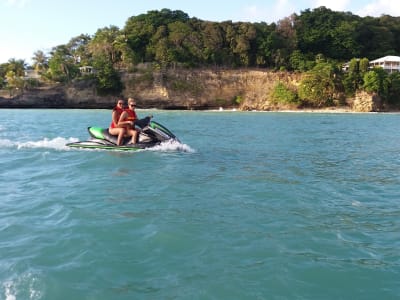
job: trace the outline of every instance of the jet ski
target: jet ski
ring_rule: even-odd
[[[90,139],[87,141],[80,141],[66,144],[66,146],[77,148],[82,148],[101,149],[110,150],[131,151],[149,148],[153,147],[167,141],[175,141],[179,142],[179,140],[169,129],[157,122],[151,120],[152,116],[149,116],[145,118],[135,121],[136,129],[139,131],[137,143],[134,144],[130,143],[132,137],[126,137],[120,146],[117,145],[117,136],[109,134],[108,128],[96,127],[88,127],[88,131],[90,135]]]

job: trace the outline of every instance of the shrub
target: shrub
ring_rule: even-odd
[[[271,97],[272,102],[278,104],[299,104],[299,100],[296,92],[287,87],[284,83],[280,82],[279,82],[274,86],[273,91]]]

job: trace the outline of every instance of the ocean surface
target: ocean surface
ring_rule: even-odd
[[[298,299],[400,299],[400,114],[304,113],[291,113],[212,111],[207,112],[138,110],[138,116],[154,115],[154,120],[164,125],[177,135],[181,142],[164,144],[154,149],[130,153],[109,151],[69,149],[65,143],[88,139],[87,126],[108,126],[112,113],[108,110],[15,110],[0,109],[0,300],[44,299]]]

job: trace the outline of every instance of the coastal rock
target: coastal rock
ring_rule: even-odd
[[[0,96],[0,107],[7,108],[112,108],[115,104],[117,96],[121,96],[125,98],[135,97],[139,108],[177,109],[188,110],[219,109],[262,110],[285,110],[298,108],[271,102],[270,96],[277,82],[281,82],[296,89],[302,79],[302,73],[276,72],[268,70],[254,69],[224,69],[220,68],[210,69],[168,69],[155,71],[150,66],[146,66],[133,73],[124,72],[120,73],[124,88],[121,95],[99,95],[96,90],[95,83],[91,80],[83,78],[75,80],[68,84],[47,85],[17,93],[10,97],[5,90]],[[363,112],[378,111],[382,110],[382,101],[379,96],[363,92],[359,92],[345,108],[356,111]]]
[[[268,101],[268,96],[275,84],[278,80],[293,84],[298,82],[300,75],[290,73],[261,70],[254,70],[200,69],[195,70],[185,69],[172,69],[156,71],[149,69],[140,69],[133,73],[121,72],[121,78],[125,88],[120,96],[127,98],[132,96],[136,98],[139,108],[180,109],[196,110],[205,109],[217,109],[221,108],[228,109],[237,108],[247,110],[269,110],[273,108]],[[0,98],[0,107],[23,108],[112,108],[118,95],[98,95],[93,81],[81,79],[67,84],[48,85],[38,88],[23,91],[15,94],[11,97],[4,96]]]
[[[382,111],[383,109],[383,102],[381,97],[375,93],[368,93],[364,91],[360,91],[356,93],[354,100],[351,106],[354,112],[375,112]]]

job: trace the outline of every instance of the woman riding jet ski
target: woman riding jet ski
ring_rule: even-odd
[[[125,137],[119,147],[117,144],[117,135],[111,135],[108,128],[94,127],[88,127],[88,130],[91,137],[88,141],[81,141],[65,144],[70,147],[115,150],[138,150],[153,147],[163,142],[171,140],[179,142],[178,138],[169,130],[161,124],[151,120],[152,116],[147,117],[139,120],[136,120],[134,124],[139,132],[136,143],[132,145],[130,137]]]

